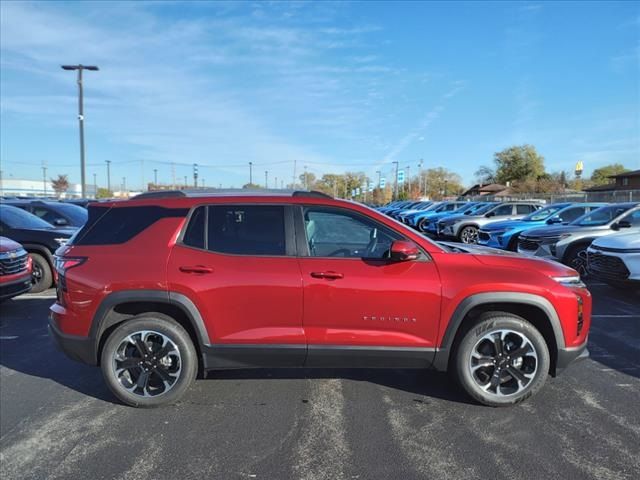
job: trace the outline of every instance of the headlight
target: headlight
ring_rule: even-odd
[[[550,277],[554,280],[564,286],[571,287],[578,287],[583,288],[587,286],[581,281],[580,275],[575,275],[573,276],[564,276]]]

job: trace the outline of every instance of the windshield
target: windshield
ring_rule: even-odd
[[[571,223],[572,225],[585,226],[600,226],[608,224],[615,218],[622,214],[631,208],[630,206],[614,205],[603,207],[598,209],[577,219]]]
[[[88,215],[87,210],[79,206],[71,204],[56,204],[55,209],[59,211],[63,215],[71,220],[71,224],[77,226],[81,226],[87,221]]]
[[[546,207],[540,210],[534,212],[522,218],[522,221],[541,221],[546,219],[559,211],[567,205],[561,205],[557,206],[551,205],[553,206]]]
[[[482,205],[481,208],[476,209],[478,210],[473,210],[471,213],[474,215],[480,215],[485,213],[496,206],[498,204],[494,203],[487,203],[486,205]]]
[[[0,205],[0,218],[4,224],[13,229],[51,229],[51,225],[32,214],[16,207],[5,205]]]

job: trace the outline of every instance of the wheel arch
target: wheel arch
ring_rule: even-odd
[[[562,257],[561,262],[564,263],[569,260],[569,254],[573,252],[573,250],[579,247],[583,246],[586,248],[588,248],[594,240],[599,237],[584,237],[573,242],[565,248]]]
[[[481,314],[490,311],[498,311],[510,313],[523,317],[537,328],[543,336],[549,349],[551,363],[550,368],[550,374],[555,375],[558,354],[558,350],[565,347],[563,332],[559,317],[554,307],[546,298],[533,294],[514,292],[489,292],[472,295],[464,299],[459,303],[449,321],[434,359],[434,367],[438,370],[444,371],[448,369],[450,358],[459,340],[474,323]]]
[[[143,313],[158,312],[169,316],[178,322],[188,332],[200,357],[202,347],[209,344],[209,336],[201,315],[194,303],[186,296],[180,293],[161,290],[138,290],[136,291],[122,291],[111,293],[101,303],[94,316],[89,335],[94,341],[95,364],[99,365],[102,349],[106,340],[111,332],[119,325],[127,320]]]

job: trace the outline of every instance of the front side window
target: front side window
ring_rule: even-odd
[[[382,259],[388,257],[391,245],[394,241],[402,238],[399,234],[371,220],[357,214],[343,210],[311,207],[304,209],[304,226],[309,249],[309,255],[315,257],[324,257]]]
[[[220,253],[243,255],[268,255],[275,256],[286,255],[286,242],[284,212],[284,206],[259,205],[255,206],[239,205],[217,205],[208,207],[207,246],[208,250]]]
[[[575,224],[582,226],[601,226],[607,224],[617,217],[624,213],[630,207],[615,205],[602,207],[582,217],[576,218]]]
[[[640,226],[640,210],[636,210],[622,218],[620,221],[624,221],[629,222],[631,226],[636,227]]]
[[[585,214],[585,207],[573,207],[568,209],[561,212],[560,217],[563,222],[572,222],[581,216]]]

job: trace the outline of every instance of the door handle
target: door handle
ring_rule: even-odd
[[[210,267],[201,265],[193,265],[191,266],[180,266],[179,269],[181,272],[188,273],[205,274],[212,273],[214,268]]]
[[[315,278],[326,279],[334,280],[337,279],[341,279],[345,276],[341,273],[340,273],[332,271],[328,271],[324,272],[311,272],[310,275]]]

